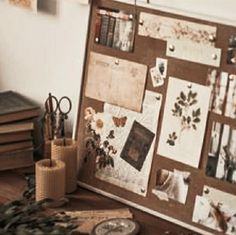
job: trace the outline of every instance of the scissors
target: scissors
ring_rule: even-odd
[[[46,113],[45,113],[48,118],[49,134],[49,139],[53,139],[55,137],[65,137],[65,127],[64,122],[67,118],[68,120],[68,115],[70,112],[72,108],[72,103],[70,99],[66,96],[61,97],[59,100],[54,96],[50,93],[49,92],[49,96],[45,102],[45,107]],[[64,109],[63,107],[67,102],[67,108]],[[59,111],[59,115],[58,117],[58,113]]]

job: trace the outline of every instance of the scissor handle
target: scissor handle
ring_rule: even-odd
[[[60,114],[66,115],[71,111],[72,107],[72,103],[70,99],[66,96],[65,96],[61,97],[61,98],[58,103],[58,107]],[[69,104],[69,107],[67,112],[64,112],[61,108],[61,103],[63,100],[67,100]]]
[[[49,95],[49,96],[45,102],[45,107],[47,115],[48,114],[56,114],[57,110],[59,106],[59,105],[58,101],[56,97],[50,94]],[[53,106],[53,102],[54,104],[53,100],[54,100],[56,104],[54,108]],[[49,109],[53,108],[52,109],[52,110]]]

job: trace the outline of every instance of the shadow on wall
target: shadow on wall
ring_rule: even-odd
[[[38,0],[38,11],[39,11],[49,14],[53,15],[57,15],[58,11],[58,0]]]

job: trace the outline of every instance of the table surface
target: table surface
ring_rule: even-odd
[[[174,224],[159,218],[130,207],[106,197],[102,196],[90,191],[78,187],[77,192],[73,193],[74,197],[73,199],[70,199],[70,203],[65,208],[65,210],[96,210],[125,208],[129,208],[133,214],[136,221],[140,224],[141,228],[140,235],[197,235],[197,233],[193,232]],[[0,173],[0,203],[2,203],[19,198],[26,187],[26,182],[25,182],[23,174],[18,171],[4,171]]]

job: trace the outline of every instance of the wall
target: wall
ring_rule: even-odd
[[[21,92],[37,101],[42,105],[50,92],[59,97],[67,95],[73,100],[73,109],[70,118],[72,124],[75,119],[77,104],[79,95],[84,54],[87,28],[89,13],[89,6],[79,4],[78,0],[43,0],[47,2],[57,1],[57,15],[40,12],[36,14],[11,6],[0,0],[0,90],[12,89]],[[236,26],[236,16],[235,12],[236,0],[157,0],[150,0],[151,3],[172,10],[180,9],[188,11],[191,16],[197,13],[224,20],[227,20]],[[120,1],[133,3],[135,0],[120,0]],[[146,0],[140,0],[141,3]],[[70,129],[73,129],[71,124]]]
[[[71,0],[62,0],[57,2],[57,14],[55,15],[42,12],[35,14],[26,10],[19,8],[0,2],[0,90],[11,89],[22,93],[39,102],[42,106],[50,91],[57,97],[65,95],[69,96],[73,102],[73,109],[70,115],[71,124],[73,121],[76,111],[79,94],[84,54],[89,12],[89,5],[80,5],[77,1]],[[68,129],[73,129],[71,125]]]

